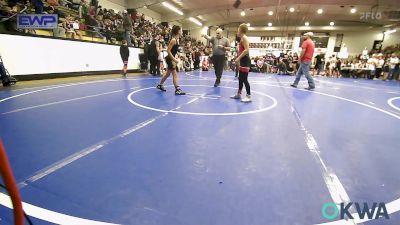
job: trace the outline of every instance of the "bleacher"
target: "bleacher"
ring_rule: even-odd
[[[82,35],[82,41],[88,41],[93,42],[106,43],[106,42],[105,38],[102,38],[96,37],[92,31],[88,31],[79,29],[80,30],[76,30]],[[69,8],[65,6],[57,6],[53,8],[55,8],[60,11],[66,15],[69,15],[75,18],[79,18],[79,11],[74,9]],[[30,34],[34,36],[36,35],[39,36],[53,37],[53,30],[35,29],[35,34]],[[5,29],[3,24],[0,23],[0,32],[3,33],[7,33],[6,29]],[[25,12],[28,13],[35,13],[35,12],[34,8],[28,7]],[[66,20],[65,18],[59,18],[59,24],[60,24]],[[46,7],[50,6],[45,1],[44,6]],[[70,38],[65,37],[61,39],[66,39],[71,40],[71,38]],[[84,19],[80,19],[80,22],[84,22]],[[76,36],[75,40],[79,40]],[[121,44],[117,42],[116,42],[115,44]]]
[[[67,15],[69,14],[70,15],[74,17],[79,17],[79,11],[72,9],[69,8],[65,6],[57,6],[56,8],[61,11]]]

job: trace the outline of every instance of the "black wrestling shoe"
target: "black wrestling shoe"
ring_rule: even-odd
[[[308,87],[303,89],[307,90],[312,91],[316,88],[314,87]]]
[[[184,93],[180,88],[177,88],[175,91],[175,95],[186,95],[185,91]]]
[[[156,88],[164,92],[166,91],[166,90],[163,85],[159,84],[159,86],[158,84]]]

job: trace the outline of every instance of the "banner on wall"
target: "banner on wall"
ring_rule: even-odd
[[[376,50],[380,51],[382,48],[382,42],[384,41],[380,40],[375,40],[373,44],[373,46],[372,50]]]
[[[340,52],[342,46],[343,38],[344,35],[342,34],[337,34],[336,37],[334,49],[334,52]]]
[[[58,24],[58,15],[56,14],[18,14],[17,17],[17,28],[20,29],[53,29],[57,28]]]

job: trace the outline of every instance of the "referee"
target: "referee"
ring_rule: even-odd
[[[208,40],[212,44],[213,50],[213,54],[212,59],[214,66],[215,70],[216,80],[214,86],[215,87],[219,86],[220,84],[222,74],[225,63],[225,52],[229,50],[230,50],[229,40],[221,35],[223,34],[223,30],[219,28],[216,31],[216,37],[210,37],[207,35],[203,35],[201,36]]]

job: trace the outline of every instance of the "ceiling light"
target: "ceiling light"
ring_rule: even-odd
[[[329,26],[334,26],[336,24],[333,22],[328,23],[331,25]]]
[[[349,11],[354,14],[355,12],[356,14],[357,9],[355,8],[353,8]]]
[[[196,18],[190,17],[189,20],[196,24],[200,26],[202,26],[202,23],[198,20]]]
[[[309,26],[309,22],[305,22],[305,26]]]
[[[290,12],[294,12],[295,10],[292,6],[289,10]]]
[[[245,16],[246,15],[244,10],[242,10],[240,14],[241,16]]]
[[[272,16],[274,14],[273,11],[269,11],[268,14],[268,15]]]
[[[167,2],[162,2],[162,6],[163,4],[164,6],[172,11],[173,11],[180,15],[183,15],[183,12],[171,4]]]
[[[268,26],[271,27],[272,25],[271,21],[270,23],[269,21]]]
[[[323,9],[318,9],[317,12],[318,14],[322,14],[323,13]]]

